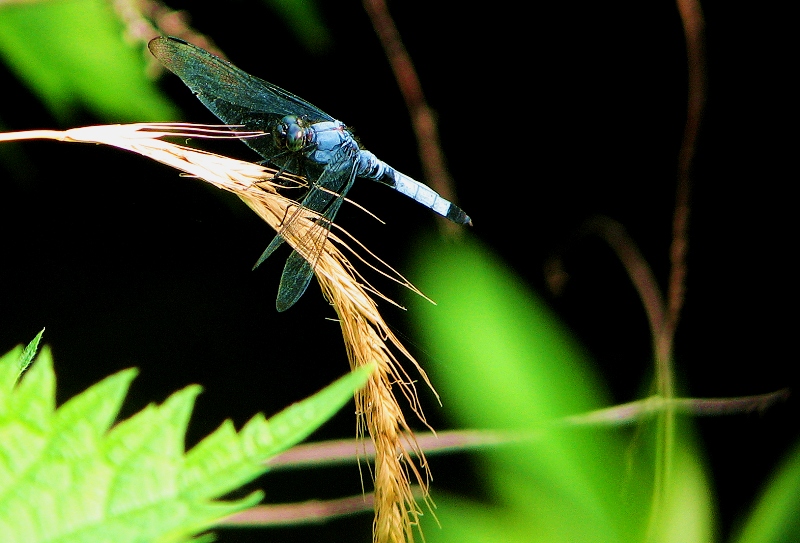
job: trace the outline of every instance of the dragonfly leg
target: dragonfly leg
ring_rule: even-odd
[[[282,227],[286,222],[287,218],[289,215],[289,210],[294,206],[290,205],[286,207],[286,209],[282,218],[278,225],[278,226]]]
[[[294,162],[294,157],[287,152],[286,151],[279,153],[267,160],[263,160],[259,162],[260,165],[270,167],[277,167],[277,169],[269,180],[284,186],[285,186],[288,179],[282,176],[287,172],[291,173],[293,171],[290,169]],[[287,160],[281,165],[278,164],[278,159],[287,157],[289,155]]]

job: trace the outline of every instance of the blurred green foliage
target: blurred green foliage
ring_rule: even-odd
[[[319,10],[316,2],[305,0],[262,0],[275,10],[293,32],[297,40],[310,52],[322,52],[330,46],[332,39]]]
[[[678,419],[671,470],[658,511],[654,511],[653,486],[659,417],[629,426],[547,426],[547,421],[608,406],[608,395],[588,356],[541,299],[532,292],[486,247],[468,238],[456,243],[428,239],[418,245],[408,277],[439,305],[434,306],[416,297],[407,301],[426,354],[426,365],[455,427],[466,428],[529,430],[531,441],[482,451],[479,457],[480,494],[488,496],[486,504],[455,495],[440,495],[433,489],[439,526],[430,517],[424,527],[428,542],[488,543],[535,542],[706,542],[715,540],[716,530],[714,500],[707,467],[687,419]],[[776,479],[758,509],[766,507],[771,514],[754,515],[747,528],[762,534],[775,533],[775,537],[756,539],[749,535],[736,541],[783,542],[800,540],[800,525],[797,521],[800,452],[795,452],[794,460]]]
[[[153,80],[147,77],[145,68],[148,60],[144,43],[132,44],[125,41],[123,26],[108,2],[101,0],[62,0],[51,2],[15,3],[0,5],[0,57],[43,102],[56,118],[66,124],[75,115],[76,109],[82,108],[109,122],[119,123],[174,120],[178,118],[177,110],[159,92]]]

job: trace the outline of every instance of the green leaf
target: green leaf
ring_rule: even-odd
[[[20,346],[0,358],[0,390],[10,391],[17,382],[22,374],[30,364],[36,354],[44,330],[41,330],[28,345],[23,348]]]
[[[20,376],[33,360],[38,350],[39,344],[44,332],[43,328],[24,349],[21,355],[19,374]]]
[[[144,42],[135,45],[124,41],[124,28],[109,2],[102,0],[60,0],[55,2],[5,3],[0,8],[0,57],[45,103],[54,115],[63,121],[68,121],[78,107],[86,108],[101,118],[114,122],[173,120],[178,117],[176,111],[160,94],[154,83],[145,74],[146,60]]]
[[[428,240],[416,253],[410,279],[438,304],[434,306],[422,300],[409,300],[409,313],[430,359],[424,364],[439,392],[446,412],[451,413],[458,428],[522,430],[531,441],[496,448],[480,453],[481,472],[490,503],[478,503],[455,497],[435,497],[440,528],[430,523],[425,530],[427,541],[492,542],[641,542],[648,532],[653,490],[655,420],[636,427],[602,427],[555,425],[562,417],[584,413],[612,404],[585,351],[543,302],[532,293],[487,248],[469,240],[450,244]],[[712,530],[708,482],[688,435],[681,433],[673,473],[666,492],[666,501],[650,527],[651,541],[706,541]],[[685,529],[679,539],[671,539],[679,525]]]
[[[186,456],[186,467],[180,484],[188,496],[205,496],[228,493],[233,487],[222,476],[247,480],[253,470],[263,471],[261,466],[253,468],[252,459],[274,456],[302,440],[339,410],[367,381],[374,367],[368,366],[346,375],[305,401],[294,404],[266,421],[262,415],[256,415],[241,429],[238,442],[231,439],[235,432],[231,423],[227,420],[218,429],[195,446]]]
[[[790,543],[800,541],[800,515],[798,515],[798,507],[800,503],[800,443],[797,443],[768,483],[753,510],[743,525],[738,536],[732,540],[738,543]]]
[[[316,2],[305,0],[265,0],[284,20],[286,24],[294,33],[297,39],[311,52],[318,52],[323,51],[329,47],[331,42],[330,34],[326,27]]]
[[[136,370],[125,370],[107,378],[55,409],[55,376],[49,349],[44,349],[16,386],[0,388],[0,542],[146,542],[188,541],[226,516],[257,504],[262,493],[253,493],[239,501],[218,501],[218,498],[265,472],[265,460],[300,441],[341,408],[368,379],[372,368],[365,368],[345,376],[311,398],[291,406],[269,420],[258,414],[237,433],[229,421],[188,453],[184,453],[185,433],[200,386],[192,385],[176,393],[159,405],[153,404],[132,417],[112,427]],[[18,349],[0,359],[0,375],[17,372],[22,349]]]

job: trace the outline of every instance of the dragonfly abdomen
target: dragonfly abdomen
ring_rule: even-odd
[[[461,224],[471,224],[471,220],[464,211],[441,196],[435,191],[429,187],[387,166],[394,175],[395,183],[394,188],[399,192],[409,197],[454,222]]]
[[[361,149],[350,131],[339,121],[326,121],[313,124],[310,128],[313,132],[311,143],[314,147],[307,157],[320,164],[330,164],[343,150],[356,161],[356,176],[374,180],[387,185],[454,222],[461,224],[471,224],[471,219],[459,208],[441,196],[431,188],[397,171],[369,151]]]
[[[362,149],[359,154],[358,175],[362,177],[374,180],[387,185],[452,221],[461,224],[471,224],[471,220],[461,209],[444,198],[431,188],[396,170],[378,158],[372,153]]]

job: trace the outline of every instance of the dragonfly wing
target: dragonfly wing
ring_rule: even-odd
[[[335,156],[331,167],[322,169],[317,182],[313,184],[295,212],[288,216],[283,222],[282,227],[255,263],[253,269],[258,267],[285,241],[280,232],[288,234],[291,230],[293,221],[299,217],[302,210],[307,209],[318,212],[323,219],[332,222],[341,205],[344,195],[352,186],[355,176],[355,164],[347,164],[348,157],[343,151]]]
[[[168,69],[179,77],[193,92],[210,111],[226,124],[244,126],[247,130],[269,132],[276,121],[287,115],[306,116],[310,123],[335,120],[308,102],[279,87],[246,73],[230,63],[217,57],[202,49],[176,38],[168,37],[159,37],[150,41],[148,46],[152,54]],[[267,160],[271,160],[282,152],[276,146],[271,136],[242,140]]]
[[[276,305],[278,311],[284,311],[296,303],[308,287],[320,256],[323,250],[334,219],[355,179],[356,171],[356,162],[343,148],[335,156],[293,214],[284,221],[284,225],[262,255],[257,265],[272,254],[285,238],[291,238],[308,255],[306,259],[295,250],[288,258],[281,278]],[[315,228],[306,228],[304,233],[295,233],[296,221],[302,214],[302,209],[310,209],[320,214]]]
[[[276,303],[276,307],[279,312],[285,311],[295,304],[302,296],[307,289],[314,275],[312,265],[307,261],[298,253],[293,251],[287,260],[281,278]]]
[[[263,252],[254,265],[252,269],[254,270],[260,266],[284,241],[284,238],[280,234],[276,235],[268,246]]]

